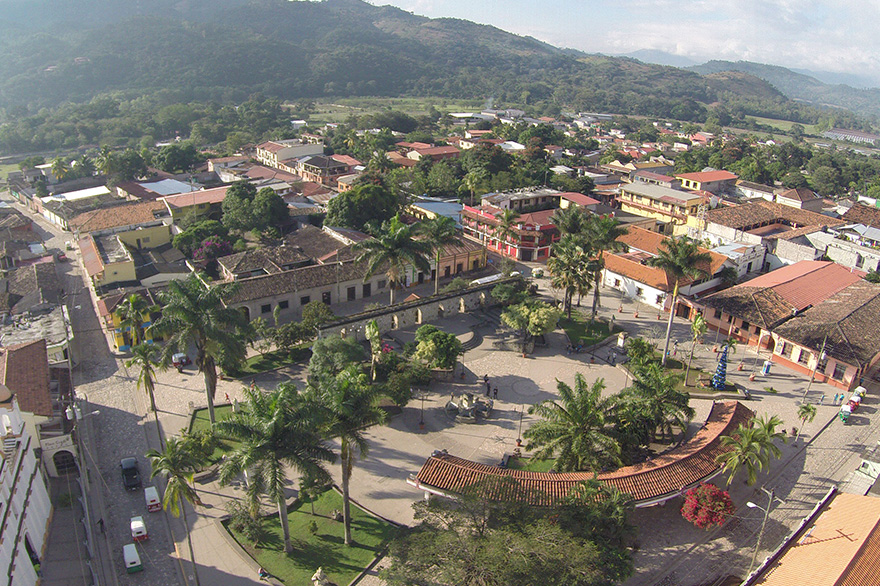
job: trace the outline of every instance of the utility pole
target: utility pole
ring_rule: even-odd
[[[806,400],[807,395],[810,390],[814,380],[816,372],[821,361],[825,360],[827,356],[825,351],[827,342],[827,334],[823,339],[823,341],[819,355],[815,364],[812,370],[810,379],[807,387],[802,398],[802,402],[803,404]]]

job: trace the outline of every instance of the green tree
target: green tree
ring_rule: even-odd
[[[245,233],[259,226],[260,221],[254,200],[257,192],[256,187],[247,181],[239,181],[230,186],[227,191],[222,203],[222,224],[230,230]]]
[[[161,147],[154,160],[154,164],[160,169],[169,173],[181,171],[182,172],[189,170],[199,162],[199,156],[197,151],[193,145],[189,144],[182,145],[176,144],[170,144]]]
[[[394,305],[394,292],[399,285],[404,283],[407,268],[411,267],[426,273],[430,273],[430,265],[426,257],[431,253],[431,245],[428,241],[414,239],[415,233],[414,228],[403,223],[396,215],[390,221],[382,234],[355,244],[351,249],[358,253],[357,262],[363,262],[367,264],[364,280],[368,279],[384,267],[389,280],[390,304]]]
[[[365,325],[365,335],[370,344],[371,364],[371,370],[370,377],[371,381],[376,381],[376,366],[381,357],[382,351],[382,344],[381,333],[377,321],[373,319]]]
[[[627,354],[634,369],[639,369],[644,368],[650,363],[653,358],[654,352],[654,348],[651,343],[643,338],[634,337],[627,340],[626,345]]]
[[[569,235],[576,235],[582,233],[586,226],[589,220],[588,214],[578,206],[572,205],[566,208],[559,208],[555,210],[550,219],[551,223],[557,228],[562,236]]]
[[[196,350],[195,363],[204,377],[210,422],[215,422],[213,401],[216,393],[218,363],[232,367],[241,363],[246,355],[246,342],[249,338],[249,326],[244,315],[240,310],[226,306],[225,301],[231,297],[233,289],[227,285],[207,287],[194,275],[185,280],[173,280],[168,285],[168,289],[160,294],[162,314],[154,326],[168,337],[163,349],[162,363],[169,364],[174,353]]]
[[[704,267],[708,267],[711,261],[711,256],[706,252],[701,252],[698,246],[687,237],[676,239],[668,238],[661,243],[662,248],[655,257],[648,259],[647,263],[651,266],[664,270],[674,283],[662,358],[661,363],[665,367],[673,323],[680,285],[686,279],[694,279],[709,278],[709,274]]]
[[[395,216],[399,208],[399,203],[392,193],[382,186],[370,184],[358,185],[347,191],[341,193],[330,200],[327,205],[327,216],[325,220],[325,225],[363,230],[369,224],[379,225]]]
[[[799,429],[795,439],[796,443],[804,425],[813,421],[817,413],[817,409],[814,405],[807,403],[803,403],[798,407],[797,416],[802,423],[801,429]]]
[[[774,415],[769,417],[763,415],[752,420],[752,425],[757,430],[763,439],[764,449],[768,457],[780,458],[782,454],[780,449],[776,444],[777,440],[786,443],[787,439],[785,433],[776,429],[784,423],[778,416]]]
[[[520,213],[512,209],[504,209],[497,217],[498,222],[493,231],[494,238],[496,239],[499,251],[504,255],[510,241],[517,235]]]
[[[285,552],[290,553],[293,549],[290,537],[285,490],[287,481],[285,467],[291,468],[312,478],[326,479],[329,475],[321,463],[333,462],[335,458],[331,450],[325,445],[318,432],[316,422],[320,414],[316,406],[298,393],[293,385],[281,384],[274,391],[267,393],[260,390],[245,388],[245,399],[237,410],[226,419],[216,424],[217,433],[240,442],[221,464],[219,478],[221,484],[226,485],[246,471],[249,497],[255,499],[264,493],[277,508],[282,528]]]
[[[655,428],[655,436],[658,429],[663,436],[671,441],[674,437],[672,427],[675,426],[685,432],[695,413],[694,409],[689,406],[689,397],[687,393],[679,392],[676,388],[680,378],[665,371],[662,367],[655,363],[636,370],[633,374],[633,385],[627,390],[635,396],[641,413],[650,420]]]
[[[730,435],[721,437],[721,446],[728,450],[716,457],[716,462],[723,466],[723,471],[728,474],[727,484],[729,485],[740,470],[745,470],[747,474],[747,485],[754,485],[757,480],[757,474],[769,465],[768,441],[772,443],[765,433],[750,422],[747,424],[740,424],[736,430]]]
[[[547,260],[547,267],[551,275],[551,284],[554,288],[562,290],[564,294],[563,303],[563,310],[570,320],[574,294],[587,292],[592,284],[592,277],[588,270],[590,263],[590,254],[584,247],[581,239],[570,234],[566,234],[561,240],[553,245],[553,255]]]
[[[315,382],[316,387],[327,384],[349,366],[353,364],[359,364],[364,358],[364,349],[362,345],[352,338],[345,338],[336,335],[319,338],[312,346],[312,354],[308,368],[309,379]]]
[[[475,198],[478,191],[481,193],[485,193],[485,186],[491,176],[486,169],[482,167],[475,167],[465,175],[461,186],[466,189],[470,194],[470,205],[474,205]]]
[[[433,218],[419,223],[418,227],[418,231],[431,246],[434,252],[435,258],[435,272],[434,283],[435,287],[434,294],[439,294],[440,266],[441,254],[445,247],[459,243],[461,239],[455,226],[455,222],[451,217],[437,215]]]
[[[707,325],[705,319],[702,314],[696,314],[691,324],[692,340],[692,346],[689,353],[688,361],[684,381],[685,386],[688,386],[688,378],[695,350],[696,345],[704,336],[707,330]]]
[[[585,238],[592,253],[592,261],[589,268],[594,282],[593,289],[594,295],[591,313],[591,324],[597,315],[600,299],[600,283],[605,265],[605,252],[622,252],[629,248],[618,239],[629,232],[621,225],[619,221],[612,217],[591,215],[585,227]]]
[[[336,319],[336,316],[327,304],[319,300],[313,300],[302,307],[301,314],[301,321],[303,325],[311,330]]]
[[[143,314],[158,311],[158,306],[150,306],[146,299],[139,294],[133,293],[124,299],[120,304],[116,311],[120,319],[120,326],[123,330],[128,332],[131,347],[140,344],[144,320]]]
[[[510,306],[501,314],[501,321],[506,325],[522,332],[523,340],[523,352],[525,355],[528,342],[535,337],[545,335],[555,329],[562,314],[555,308],[544,302],[526,301]]]
[[[132,348],[132,358],[128,359],[125,363],[126,368],[136,367],[138,369],[137,390],[144,390],[148,396],[150,403],[150,409],[154,413],[158,437],[161,445],[162,440],[162,436],[158,418],[158,413],[155,400],[156,368],[162,368],[159,360],[160,352],[159,348],[153,344],[138,344]]]
[[[342,474],[343,515],[344,523],[344,543],[351,546],[350,482],[356,455],[363,459],[368,455],[369,445],[365,432],[370,427],[383,423],[385,419],[385,411],[378,406],[379,396],[375,388],[370,386],[357,366],[350,366],[328,383],[312,389],[316,398],[324,410],[324,431],[328,437],[339,439]]]
[[[263,230],[269,227],[281,227],[289,220],[289,209],[287,204],[282,197],[270,188],[264,187],[258,191],[254,199],[255,213],[259,223],[253,228]]]
[[[215,220],[198,220],[199,216],[194,216],[192,225],[187,226],[183,226],[183,231],[175,235],[172,242],[173,246],[181,251],[186,257],[191,257],[194,251],[201,246],[204,241],[212,237],[218,240],[227,240],[229,233],[228,229],[221,223]]]
[[[606,421],[611,405],[610,399],[601,397],[605,386],[603,379],[598,379],[590,386],[579,372],[575,378],[574,388],[557,379],[558,400],[545,400],[529,408],[529,413],[538,415],[541,419],[523,433],[527,441],[526,450],[534,450],[533,457],[541,459],[555,458],[554,469],[560,472],[587,470],[597,471],[609,465],[617,466],[621,464],[620,449],[606,426]]]
[[[189,442],[179,438],[172,437],[168,439],[162,451],[150,450],[146,455],[151,464],[151,479],[160,476],[166,480],[166,485],[163,497],[163,508],[176,517],[182,514],[196,585],[200,585],[184,501],[199,507],[202,503],[193,485],[193,475],[200,467],[201,463],[196,456]]]
[[[454,367],[458,357],[463,354],[462,345],[456,336],[450,333],[440,330],[434,326],[425,324],[417,329],[415,337],[417,345],[414,358],[425,362],[428,367],[450,369]]]
[[[64,158],[58,157],[53,160],[51,170],[54,177],[60,182],[66,178],[70,172],[70,165]]]

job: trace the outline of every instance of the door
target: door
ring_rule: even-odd
[[[418,284],[420,284],[424,283],[424,280],[425,276],[423,272],[419,272],[417,276],[417,280]]]
[[[365,283],[367,284],[363,284],[362,291],[362,297],[365,298],[369,298],[371,295],[371,283]]]
[[[326,304],[326,305],[330,305],[331,303],[331,291],[327,291],[322,293],[322,302]]]
[[[356,299],[356,288],[355,286],[351,286],[347,288],[347,299],[348,301],[352,301]]]
[[[526,261],[532,261],[533,259],[533,251],[530,249],[524,249],[526,250],[522,250],[521,254],[522,256],[521,260]]]

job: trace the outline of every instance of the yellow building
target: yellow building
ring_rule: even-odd
[[[98,300],[97,304],[100,316],[105,326],[112,333],[115,349],[125,352],[131,349],[132,338],[130,328],[123,327],[121,317],[118,311],[121,304],[130,296],[134,294],[142,296],[150,306],[156,305],[148,289],[132,290],[107,296]],[[138,335],[138,342],[151,344],[159,338],[151,330],[153,317],[148,310],[142,314],[142,330]]]
[[[642,216],[657,219],[659,226],[659,233],[676,236],[686,234],[689,218],[697,216],[704,196],[687,192],[675,190],[652,184],[634,183],[622,187],[617,199],[623,211]]]
[[[208,219],[215,219],[219,220],[222,215],[222,203],[225,197],[228,185],[216,188],[165,197],[161,199],[164,203],[174,222],[178,222],[183,218],[193,213],[204,216]]]
[[[96,238],[89,234],[79,240],[84,268],[96,290],[114,284],[136,283],[137,281],[134,259],[118,235],[100,236]]]

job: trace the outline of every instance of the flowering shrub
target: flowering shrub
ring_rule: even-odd
[[[689,490],[685,496],[685,502],[681,510],[682,516],[700,529],[709,529],[716,525],[720,526],[735,510],[734,506],[728,492],[720,489],[713,484],[703,484]]]
[[[200,247],[193,252],[193,256],[194,260],[202,262],[209,262],[223,256],[226,256],[233,253],[233,249],[228,242],[217,237],[212,236],[205,239],[202,243]]]

